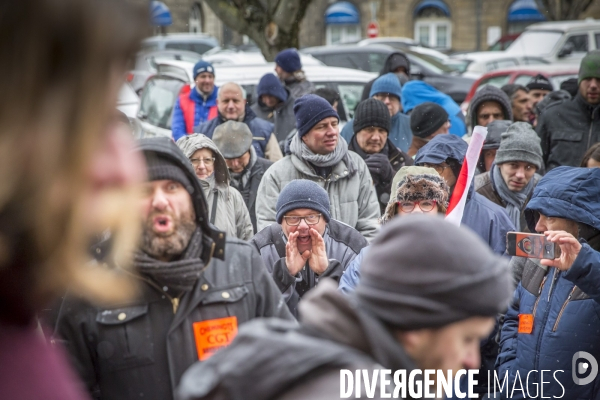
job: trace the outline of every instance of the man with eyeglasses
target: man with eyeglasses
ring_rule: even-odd
[[[288,183],[280,194],[276,206],[276,223],[269,226],[258,233],[251,241],[259,252],[267,268],[283,295],[292,314],[297,315],[298,301],[323,278],[328,277],[338,281],[346,268],[358,253],[368,244],[365,238],[353,228],[331,218],[329,197],[326,191],[317,184],[309,180],[299,179]]]
[[[515,229],[514,225],[509,218],[504,209],[474,191],[474,184],[470,184],[469,190],[462,220],[462,224],[472,229],[498,254],[504,255],[506,248],[506,233]],[[420,149],[415,158],[415,165],[433,168],[446,182],[450,189],[450,194],[454,190],[466,153],[468,146],[464,140],[454,135],[438,135]]]
[[[535,187],[541,176],[536,173],[543,164],[543,159],[540,138],[528,122],[514,122],[501,136],[501,142],[496,154],[495,162],[489,172],[475,176],[475,191],[496,204],[506,209],[508,215],[518,231],[527,231],[527,226],[524,214],[525,207],[532,195]]]
[[[388,138],[395,146],[404,152],[408,152],[411,144],[413,136],[410,125],[410,117],[402,112],[401,97],[401,92],[402,86],[396,74],[390,72],[377,78],[374,82],[370,92],[370,97],[382,101],[387,107],[391,118]],[[340,135],[349,143],[353,135],[353,125],[350,120],[344,127]]]

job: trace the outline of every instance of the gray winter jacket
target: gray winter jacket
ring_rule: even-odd
[[[290,95],[296,99],[306,94],[312,93],[315,89],[314,84],[306,80],[304,73],[305,72],[299,71],[294,74],[299,78],[293,77],[288,79],[283,82],[285,88],[289,91]]]
[[[352,227],[332,219],[327,225],[323,236],[329,265],[322,275],[316,275],[307,264],[295,277],[290,274],[286,264],[286,247],[287,240],[280,225],[274,224],[264,229],[254,236],[251,242],[257,249],[276,284],[282,292],[292,314],[296,316],[298,303],[301,297],[308,291],[317,285],[320,278],[328,277],[338,281],[349,264],[368,243],[364,237]]]
[[[224,158],[214,143],[207,136],[200,134],[183,136],[177,143],[188,159],[198,150],[204,148],[209,148],[215,156],[213,179],[200,180],[200,182],[208,204],[209,216],[211,223],[221,230],[225,231],[229,237],[235,237],[244,240],[250,240],[253,235],[253,227],[247,207],[240,192],[229,185],[230,178],[228,169]]]
[[[329,193],[331,217],[356,229],[369,241],[375,236],[379,228],[378,219],[380,215],[380,209],[372,179],[369,171],[365,163],[360,156],[353,152],[349,151],[349,157],[355,168],[350,168],[342,161],[334,166],[328,179],[318,176],[309,164],[295,155],[288,155],[271,166],[265,173],[258,189],[256,209],[258,232],[276,222],[276,202],[282,189],[291,181],[295,179],[309,179],[319,184]],[[354,174],[349,173],[352,169],[356,170]]]

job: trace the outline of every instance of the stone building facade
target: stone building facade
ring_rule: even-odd
[[[312,0],[301,26],[300,39],[300,47],[325,45],[358,40],[367,37],[367,27],[372,20],[376,20],[379,28],[379,36],[404,37],[411,38],[444,51],[464,51],[487,50],[488,41],[510,33],[519,33],[529,24],[539,21],[541,15],[537,15],[530,9],[535,8],[535,0],[337,0]],[[223,44],[242,44],[243,38],[223,24],[202,0],[163,0],[172,13],[173,24],[167,28],[167,32],[203,32],[213,35]],[[600,18],[600,1],[596,1],[580,18]],[[147,0],[129,0],[142,3]]]

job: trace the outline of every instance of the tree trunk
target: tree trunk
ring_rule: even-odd
[[[549,21],[573,20],[577,20],[582,13],[586,11],[593,1],[594,0],[536,0],[536,3],[540,12],[544,14]]]
[[[308,6],[313,0],[205,0],[206,3],[223,23],[235,31],[248,36],[257,44],[267,61],[273,61],[278,52],[287,48],[299,47],[299,34],[300,24],[306,12]]]

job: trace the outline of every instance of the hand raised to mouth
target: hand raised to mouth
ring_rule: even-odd
[[[286,245],[286,265],[291,275],[294,276],[302,269],[311,256],[311,250],[306,250],[300,255],[297,244],[297,239],[299,235],[299,232],[294,232],[289,234],[288,241]]]
[[[309,233],[311,237],[312,243],[312,249],[309,260],[309,266],[318,276],[325,272],[329,265],[328,256],[327,258],[325,243],[321,235],[314,228],[310,228]]]

